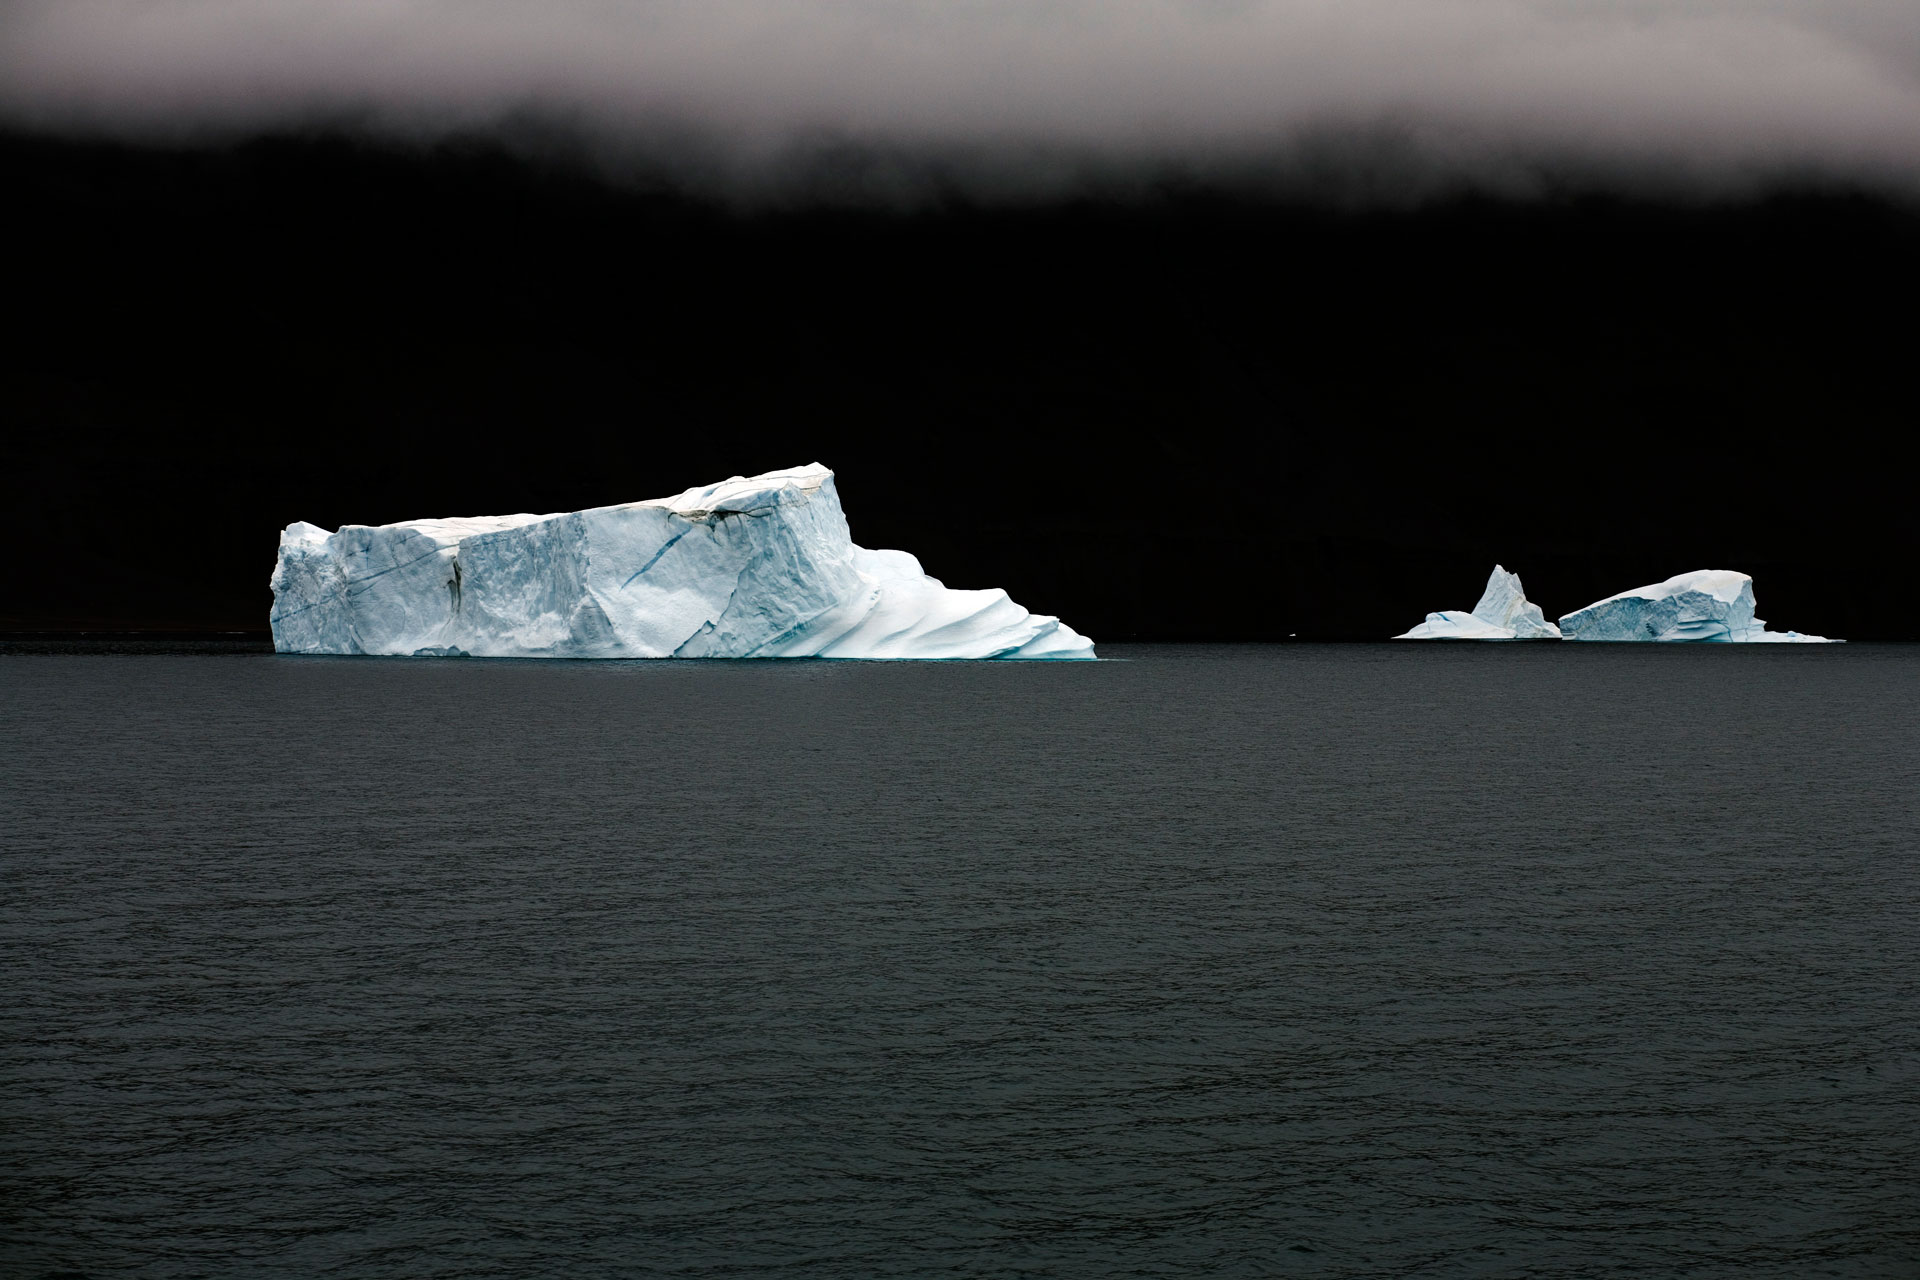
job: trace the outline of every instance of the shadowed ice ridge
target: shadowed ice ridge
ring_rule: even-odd
[[[289,653],[582,658],[741,658],[814,657],[869,659],[1094,658],[1092,642],[1051,616],[1031,614],[999,590],[955,590],[926,575],[912,554],[853,545],[831,471],[817,464],[689,489],[673,497],[560,514],[416,520],[375,527],[348,525],[335,532],[297,521],[281,534],[271,621],[276,651]]]
[[[1545,622],[1541,609],[1527,600],[1519,576],[1496,564],[1481,598],[1470,612],[1446,610],[1428,614],[1426,620],[1395,639],[1515,640],[1520,639],[1559,639],[1561,632],[1553,624]]]

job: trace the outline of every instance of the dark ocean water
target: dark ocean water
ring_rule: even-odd
[[[1613,1276],[1920,1277],[1920,648],[1380,647],[1118,648],[1106,664],[594,664],[62,653],[0,655],[4,822],[0,893],[0,1271],[9,1276]]]

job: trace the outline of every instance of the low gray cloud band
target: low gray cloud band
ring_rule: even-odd
[[[1542,170],[1711,191],[1784,179],[1841,180],[1908,195],[1920,192],[1920,7],[1903,0],[1639,0],[1045,0],[546,0],[538,4],[472,0],[19,0],[0,11],[0,112],[17,127],[161,138],[241,135],[342,119],[393,136],[431,138],[537,120],[562,123],[607,163],[670,155],[702,181],[774,189],[834,147],[953,158],[1013,192],[1164,164],[1216,175],[1390,169],[1407,182],[1523,183]]]

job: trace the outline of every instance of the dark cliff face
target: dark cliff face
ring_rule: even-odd
[[[1158,190],[1037,207],[735,212],[466,147],[401,153],[319,138],[170,152],[15,137],[1,143],[19,215],[4,501],[10,568],[4,626],[264,626],[271,552],[280,526],[589,507],[818,459],[836,469],[857,542],[909,549],[951,586],[994,586],[1103,640],[1387,636],[1436,608],[1469,606],[1496,560],[1519,572],[1550,618],[1627,587],[1708,566],[1753,574],[1765,616],[1785,626],[1860,639],[1920,636],[1920,604],[1884,595],[1916,544],[1898,450],[1912,417],[1910,302],[1920,284],[1920,213],[1832,191],[1688,208],[1585,197],[1347,212],[1212,191]]]

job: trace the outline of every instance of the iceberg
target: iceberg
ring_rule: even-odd
[[[676,496],[561,514],[413,520],[375,527],[348,525],[334,531],[295,521],[280,536],[270,619],[276,652],[282,653],[581,658],[1092,659],[1093,643],[1054,617],[1030,613],[999,590],[955,590],[934,579],[905,551],[866,549],[853,544],[831,470],[817,463],[690,489]]]
[[[1394,639],[1525,640],[1560,638],[1560,629],[1545,621],[1540,607],[1527,601],[1519,576],[1496,564],[1479,601],[1470,612],[1447,610],[1428,614],[1426,620]]]
[[[1763,621],[1754,616],[1755,602],[1752,577],[1732,570],[1702,570],[1682,574],[1657,584],[1636,588],[1597,602],[1560,618],[1560,629],[1566,639],[1584,641],[1699,642],[1736,643],[1768,642],[1839,643],[1819,636],[1767,631]]]

